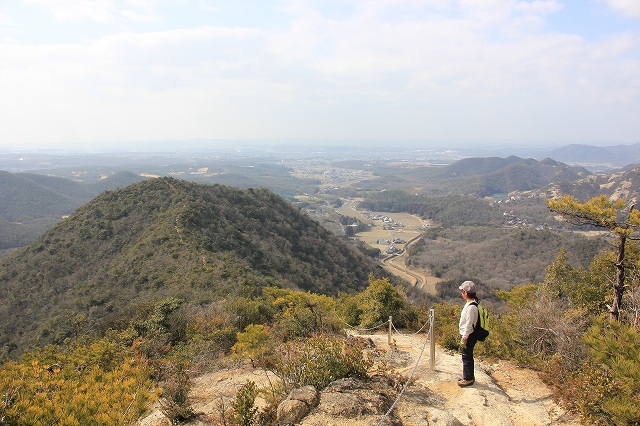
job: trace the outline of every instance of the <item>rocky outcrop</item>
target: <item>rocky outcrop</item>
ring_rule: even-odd
[[[279,404],[277,411],[277,420],[279,425],[291,425],[296,424],[309,413],[310,410],[318,404],[319,400],[318,392],[314,386],[305,386],[291,391],[287,398]]]
[[[368,382],[353,378],[346,378],[331,383],[321,394],[321,402],[317,409],[318,410],[327,414],[349,418],[355,418],[363,415],[372,414],[384,414],[390,407],[393,401],[392,395],[393,389],[388,386],[385,387],[379,384]]]
[[[392,405],[397,392],[392,382],[388,377],[380,376],[375,376],[367,381],[355,378],[346,378],[338,380],[332,383],[320,393],[320,404],[310,412],[308,416],[303,419],[300,425],[305,426],[324,424],[355,424],[351,420],[360,419],[380,419],[385,426],[400,425],[393,414],[387,419],[383,417]]]

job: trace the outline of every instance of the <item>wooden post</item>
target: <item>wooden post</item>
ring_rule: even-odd
[[[388,325],[388,344],[391,348],[392,344],[392,316],[389,316]]]
[[[430,347],[430,366],[431,370],[435,370],[435,340],[434,329],[435,315],[434,308],[430,308],[430,325],[429,329]]]

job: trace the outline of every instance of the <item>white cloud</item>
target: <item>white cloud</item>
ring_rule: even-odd
[[[111,0],[25,0],[25,2],[36,5],[51,12],[56,20],[63,21],[74,21],[87,20],[99,22],[106,22],[114,20],[117,13],[117,6],[115,1]]]
[[[627,17],[636,19],[640,19],[640,1],[636,0],[603,0],[608,6],[615,10],[622,15]]]
[[[527,13],[531,13],[547,15],[558,11],[563,8],[563,4],[558,1],[554,0],[536,0],[529,2],[525,1],[521,1],[517,2],[514,6],[515,10],[521,11]]]
[[[134,22],[148,22],[156,20],[155,11],[157,4],[163,0],[24,0],[26,3],[34,5],[50,12],[57,21],[66,22],[72,22],[89,21],[101,23],[112,23],[117,21],[122,18]]]
[[[287,25],[256,27],[202,25],[150,32],[136,31],[135,20],[169,19],[169,15],[156,16],[155,0],[133,0],[118,3],[98,0],[47,0],[45,7],[58,11],[69,5],[68,15],[56,15],[59,19],[116,20],[128,14],[126,32],[116,22],[110,35],[61,44],[0,43],[0,140],[96,140],[210,137],[445,138],[513,139],[531,137],[546,139],[637,139],[640,129],[636,118],[640,97],[639,33],[626,32],[599,39],[596,43],[562,31],[545,32],[545,18],[563,7],[558,1],[458,0],[375,0],[351,3],[352,8],[329,11],[321,7],[343,6],[343,2],[294,0],[286,10]],[[99,5],[95,16],[85,7]]]
[[[139,12],[132,10],[124,10],[120,12],[120,15],[130,21],[137,22],[152,22],[156,20],[156,18],[154,15],[150,14],[139,13]]]

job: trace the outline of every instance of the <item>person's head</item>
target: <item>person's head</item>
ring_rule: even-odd
[[[463,298],[471,300],[477,300],[476,291],[476,286],[474,282],[472,281],[467,280],[462,283],[459,287],[461,291]]]

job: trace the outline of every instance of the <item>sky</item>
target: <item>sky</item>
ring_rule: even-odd
[[[605,146],[640,142],[640,0],[144,0],[0,0],[0,148],[133,146],[144,141],[184,141],[195,139],[218,141],[328,141],[339,144],[351,141],[415,142],[427,145],[499,144],[556,146],[577,143]]]

